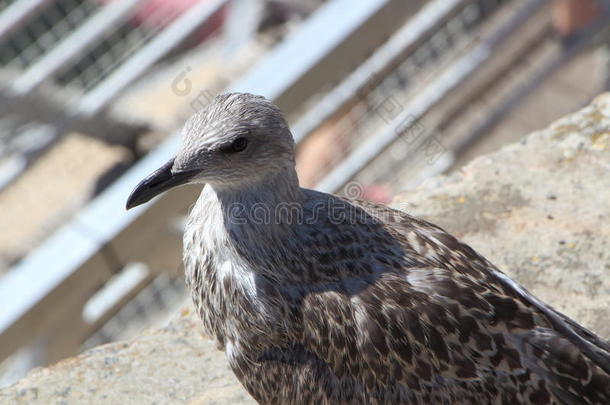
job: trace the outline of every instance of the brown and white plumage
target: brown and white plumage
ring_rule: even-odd
[[[184,261],[193,299],[207,331],[217,340],[235,374],[254,398],[261,403],[496,404],[610,404],[610,346],[589,331],[537,300],[476,252],[436,226],[387,207],[299,188],[294,166],[293,141],[288,128],[278,109],[261,97],[244,94],[219,95],[208,109],[191,119],[185,128],[183,145],[176,158],[144,181],[132,194],[127,206],[139,205],[168,188],[188,181],[206,184],[189,217],[184,240]]]

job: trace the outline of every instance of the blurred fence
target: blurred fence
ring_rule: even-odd
[[[425,178],[446,170],[454,161],[454,147],[435,129],[444,124],[439,117],[432,123],[425,119],[432,112],[439,114],[444,99],[455,93],[490,60],[503,51],[509,39],[519,33],[530,19],[547,3],[543,0],[531,0],[519,2],[482,0],[471,2],[446,2],[442,5],[453,11],[444,15],[443,25],[435,25],[433,31],[419,38],[409,38],[408,25],[403,33],[406,40],[399,57],[386,65],[386,72],[381,76],[374,71],[367,71],[366,64],[360,67],[365,71],[354,73],[370,79],[355,94],[357,98],[352,104],[351,110],[357,118],[357,125],[351,125],[341,132],[350,138],[345,155],[339,157],[316,183],[316,188],[328,192],[337,192],[350,181],[356,179],[363,184],[389,182],[392,177],[402,178],[401,187],[412,187]],[[537,33],[551,34],[548,16],[539,20]],[[423,15],[420,24],[422,30],[430,19]],[[418,19],[413,19],[411,30],[417,30]],[[511,66],[520,62],[517,58],[510,61]],[[337,95],[332,91],[327,97],[331,99]],[[380,57],[373,55],[371,64]]]
[[[517,14],[500,26],[495,26],[494,38],[487,41],[479,41],[480,26],[486,22],[504,5],[512,2],[504,0],[492,0],[470,1],[450,0],[429,6],[413,18],[382,47],[357,69],[311,108],[294,126],[295,138],[302,141],[325,123],[341,114],[341,122],[334,125],[339,128],[334,141],[344,146],[320,171],[321,175],[311,180],[317,189],[328,192],[336,192],[362,170],[393,142],[414,135],[414,131],[423,131],[418,125],[418,120],[449,92],[459,85],[462,80],[481,66],[485,59],[491,56],[500,42],[520,27],[534,10],[542,5],[543,1],[524,2]],[[409,149],[419,149],[424,142],[432,155],[428,159],[438,160],[446,151],[438,139],[433,139],[422,133]],[[437,171],[442,171],[452,159],[445,159]],[[469,45],[475,47],[462,55]]]
[[[146,16],[156,24],[146,24],[135,21],[134,13],[143,2],[135,0],[118,0],[104,3],[88,0],[59,0],[41,1],[17,0],[5,6],[0,17],[0,81],[0,118],[5,125],[0,126],[1,134],[0,163],[3,167],[0,183],[0,189],[11,183],[38,157],[64,134],[74,131],[101,138],[106,141],[131,146],[147,124],[127,122],[106,109],[109,104],[156,63],[181,46],[187,38],[209,23],[225,4],[226,0],[203,1],[195,5],[186,13],[166,13]]]

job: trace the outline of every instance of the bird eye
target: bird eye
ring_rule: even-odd
[[[234,153],[240,152],[244,150],[245,150],[248,144],[248,140],[247,139],[243,137],[239,137],[234,140],[230,145],[224,148],[223,147],[223,152]]]

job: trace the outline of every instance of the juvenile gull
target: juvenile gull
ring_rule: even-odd
[[[175,186],[188,183],[205,185],[190,214],[184,237],[184,259],[187,280],[196,307],[207,332],[214,337],[241,383],[259,403],[388,404],[610,404],[610,345],[564,315],[538,300],[479,254],[438,227],[388,207],[300,188],[295,170],[293,137],[279,109],[262,97],[235,93],[217,96],[206,110],[193,116],[184,126],[182,144],[176,157],[141,182],[128,199],[127,208],[134,207]]]

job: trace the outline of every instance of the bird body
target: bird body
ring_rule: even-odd
[[[225,352],[231,368],[249,393],[260,403],[391,404],[610,404],[610,346],[587,330],[536,299],[482,256],[438,227],[388,207],[300,188],[294,167],[292,137],[278,109],[261,97],[232,94],[219,96],[206,111],[187,123],[182,148],[175,159],[145,180],[131,196],[127,206],[142,203],[167,186],[186,181],[206,183],[190,214],[184,237],[184,259],[187,283],[205,329]]]

